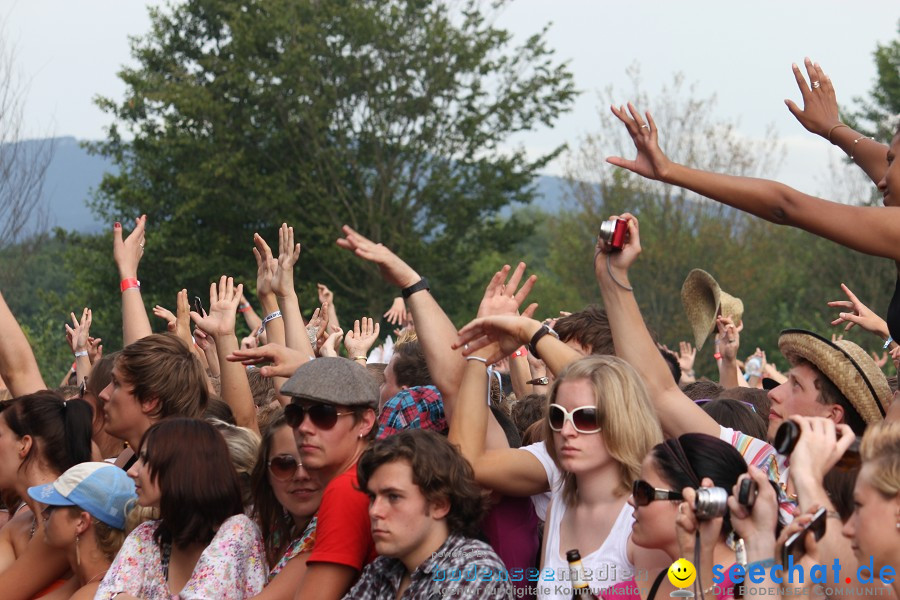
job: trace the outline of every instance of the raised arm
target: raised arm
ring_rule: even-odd
[[[628,278],[628,270],[641,252],[637,218],[627,214],[621,217],[628,220],[628,233],[624,247],[618,252],[611,252],[604,242],[599,241],[594,260],[595,273],[608,315],[617,356],[628,362],[641,374],[659,416],[660,422],[668,437],[697,432],[719,437],[719,427],[714,420],[686,396],[681,391],[652,339],[643,319]]]
[[[802,193],[783,184],[769,180],[718,174],[691,168],[670,161],[659,147],[657,127],[650,114],[646,112],[646,123],[635,107],[629,103],[627,107],[612,107],[613,113],[624,123],[636,146],[638,156],[633,160],[617,157],[608,157],[607,162],[646,177],[688,189],[714,200],[778,224],[797,227],[863,253],[900,261],[900,246],[894,242],[900,237],[900,210],[897,206],[877,207],[857,206],[832,202]],[[885,183],[885,194],[889,190],[884,177],[879,183],[879,190]],[[896,189],[893,197],[900,197],[900,189]],[[867,235],[859,235],[859,231],[865,231]],[[847,227],[847,223],[853,223],[854,227]]]
[[[210,313],[205,316],[191,311],[191,317],[197,325],[214,338],[216,347],[221,379],[221,397],[231,407],[237,425],[259,432],[256,416],[256,410],[245,369],[240,363],[228,361],[227,357],[238,350],[239,346],[235,330],[235,315],[243,289],[242,284],[235,287],[233,278],[222,275],[218,284],[214,283],[210,285]]]
[[[408,295],[405,304],[414,317],[418,339],[422,347],[433,382],[444,398],[444,407],[448,420],[452,412],[452,402],[447,402],[448,397],[454,396],[460,381],[465,363],[460,352],[451,349],[451,345],[456,336],[456,328],[431,294],[426,286]],[[337,240],[339,246],[352,252],[357,256],[376,265],[382,277],[388,284],[404,290],[424,280],[413,268],[382,244],[371,241],[348,226],[343,226],[344,237]]]
[[[279,255],[277,261],[277,268],[272,279],[272,289],[277,299],[284,323],[286,345],[312,357],[316,355],[306,331],[306,326],[303,321],[298,298],[294,285],[294,276],[293,271],[300,254],[300,243],[294,243],[294,229],[283,222],[279,231]]]
[[[74,312],[70,314],[73,324],[72,326],[65,324],[66,336],[75,357],[76,369],[76,381],[79,386],[90,373],[92,366],[89,358],[88,341],[92,319],[92,311],[85,306],[80,323]]]
[[[803,103],[802,109],[789,99],[785,100],[787,107],[803,127],[842,149],[869,177],[876,185],[884,176],[888,168],[887,157],[888,147],[870,139],[846,125],[840,119],[839,110],[833,83],[819,65],[806,58],[804,62],[809,79],[809,84],[797,65],[793,64],[792,69],[800,91]]]
[[[254,236],[254,245],[253,252],[257,265],[257,294],[266,317],[261,323],[260,327],[264,329],[267,343],[285,345],[285,330],[283,318],[272,316],[280,313],[278,302],[272,288],[272,281],[278,268],[277,260],[273,257],[270,247],[257,232]],[[286,377],[280,376],[273,377],[273,382],[276,392],[280,392],[281,387],[290,373]],[[283,404],[287,401],[279,394],[279,401]],[[258,333],[259,329],[253,332]]]
[[[121,223],[114,223],[114,258],[119,274],[122,297],[123,345],[127,346],[137,340],[152,334],[152,330],[142,298],[138,278],[138,266],[144,251],[145,237],[146,215],[142,215],[136,221],[135,229],[123,240],[123,231]]]
[[[0,293],[0,375],[14,398],[48,388],[43,380],[31,347],[21,328]]]
[[[333,333],[338,330],[342,330],[338,318],[334,301],[334,294],[326,285],[319,283],[317,285],[317,289],[320,305],[324,306],[326,302],[328,306],[328,328],[329,334]]]

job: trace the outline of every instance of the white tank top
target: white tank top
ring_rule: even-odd
[[[633,517],[633,508],[626,502],[617,517],[607,537],[595,551],[587,555],[582,555],[582,563],[586,571],[592,591],[599,597],[600,591],[633,578],[633,565],[629,562],[627,554],[627,543],[632,531]],[[539,576],[539,581],[534,582],[540,599],[572,600],[572,590],[568,562],[560,553],[560,526],[567,509],[558,486],[554,486],[550,511],[545,527],[545,544],[544,561]]]

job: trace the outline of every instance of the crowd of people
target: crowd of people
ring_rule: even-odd
[[[119,222],[113,228],[113,257],[121,279],[123,349],[108,353],[91,334],[92,313],[87,307],[65,328],[75,365],[58,388],[48,389],[25,335],[0,294],[0,495],[5,511],[0,536],[0,596],[9,599],[127,599],[552,598],[593,597],[652,600],[681,588],[667,573],[674,562],[686,558],[696,570],[695,596],[722,599],[785,595],[893,595],[900,591],[900,403],[893,402],[897,385],[861,346],[830,334],[787,328],[776,340],[791,369],[780,374],[758,349],[744,363],[738,359],[745,307],[700,266],[687,275],[681,296],[695,337],[672,353],[646,327],[629,275],[642,251],[638,218],[614,214],[595,245],[594,268],[602,305],[540,321],[526,300],[536,281],[523,263],[496,271],[471,322],[458,330],[429,290],[428,280],[388,248],[345,226],[336,244],[372,266],[399,293],[384,318],[399,330],[383,341],[379,321],[364,315],[342,330],[333,292],[319,284],[320,306],[304,321],[293,278],[300,251],[292,226],[279,228],[277,252],[255,234],[256,302],[227,274],[211,284],[208,309],[190,305],[186,289],[176,294],[174,311],[154,306],[166,332],[154,333],[137,277],[149,222],[141,215],[127,235]],[[698,171],[672,162],[662,152],[654,119],[630,105],[612,108],[635,142],[636,159],[610,158],[611,163],[649,178],[684,187],[774,222],[799,227],[867,254],[900,259],[892,242],[900,197],[900,128],[888,147],[840,122],[833,86],[817,64],[806,61],[808,79],[794,67],[804,106],[788,105],[803,126],[845,150],[882,190],[885,207],[846,206],[809,196],[775,182]],[[884,320],[848,290],[831,325],[860,326],[900,360],[900,283]],[[695,377],[695,351],[713,336],[719,381]],[[253,332],[242,339],[235,333],[238,318]],[[822,567],[840,570],[831,578],[812,575]]]

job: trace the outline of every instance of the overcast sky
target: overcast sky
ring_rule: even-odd
[[[770,123],[786,146],[787,156],[776,178],[809,192],[821,192],[830,153],[826,143],[802,130],[783,104],[785,97],[800,98],[789,66],[809,55],[820,63],[834,82],[842,105],[869,91],[875,76],[872,53],[877,44],[897,39],[900,4],[897,0],[816,0],[733,2],[705,0],[664,0],[617,2],[602,0],[514,0],[499,17],[498,24],[511,30],[521,40],[552,22],[547,38],[561,59],[570,60],[577,87],[583,91],[571,113],[562,117],[552,130],[543,129],[515,139],[536,152],[576,141],[579,136],[596,128],[599,91],[610,85],[622,90],[630,90],[625,70],[631,63],[640,63],[644,85],[651,94],[678,72],[697,84],[699,96],[718,95],[717,117],[740,119],[740,132],[747,137],[761,137]],[[32,137],[71,135],[81,139],[100,139],[109,119],[92,104],[96,94],[120,98],[125,88],[115,76],[121,66],[130,62],[128,36],[144,34],[149,28],[146,4],[135,0],[0,0],[0,16],[6,23],[0,32],[15,49],[18,69],[31,82],[25,115],[26,129]],[[559,174],[563,166],[555,163],[549,171]]]

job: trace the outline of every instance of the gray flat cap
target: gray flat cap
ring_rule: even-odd
[[[377,410],[380,393],[378,387],[366,368],[351,360],[335,357],[320,357],[301,366],[281,388],[281,394],[289,396],[324,403],[356,407],[369,407]]]

